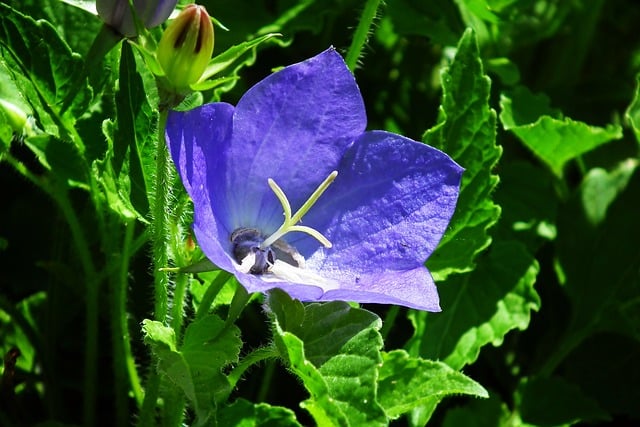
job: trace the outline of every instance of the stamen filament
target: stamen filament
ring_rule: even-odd
[[[291,208],[288,200],[285,194],[281,188],[277,184],[273,179],[269,178],[268,180],[268,184],[279,200],[283,208],[284,212],[285,219],[285,223],[291,220]]]
[[[260,248],[265,249],[289,232],[293,231],[297,231],[306,233],[317,239],[323,245],[328,248],[332,246],[330,241],[318,231],[307,226],[302,226],[296,225],[315,203],[335,179],[338,175],[338,171],[333,171],[317,188],[308,199],[296,212],[292,217],[291,213],[291,209],[289,201],[281,188],[277,185],[273,179],[269,178],[268,183],[270,187],[282,205],[284,212],[285,219],[282,225],[270,236],[261,243]]]

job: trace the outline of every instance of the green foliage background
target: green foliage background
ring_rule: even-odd
[[[279,291],[249,297],[225,273],[167,274],[152,271],[155,244],[168,248],[164,264],[185,266],[200,258],[187,244],[191,206],[175,176],[169,182],[167,233],[157,240],[157,203],[159,94],[137,46],[117,41],[101,54],[91,48],[103,25],[97,17],[58,0],[0,1],[0,98],[28,113],[39,131],[14,129],[7,113],[0,109],[0,347],[4,359],[0,389],[0,425],[325,425],[554,426],[577,425],[619,426],[640,424],[640,225],[640,179],[638,172],[640,133],[640,5],[631,0],[466,0],[433,2],[402,0],[379,2],[348,0],[201,1],[229,31],[216,28],[214,83],[182,105],[183,109],[215,99],[235,103],[247,89],[277,68],[307,59],[332,45],[346,55],[363,17],[376,11],[355,71],[367,108],[370,129],[387,129],[443,149],[465,168],[458,209],[438,249],[426,263],[436,277],[443,313],[430,313],[377,305],[356,306],[341,302],[302,304]],[[168,294],[166,302],[157,298],[158,285]]]

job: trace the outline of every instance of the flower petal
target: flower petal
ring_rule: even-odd
[[[447,227],[456,205],[463,169],[442,152],[434,148],[398,135],[381,131],[366,132],[345,154],[335,181],[304,219],[305,223],[323,233],[334,245],[329,249],[320,247],[309,238],[302,237],[299,242],[290,241],[308,260],[306,266],[330,278],[342,277],[341,283],[355,285],[355,276],[363,274],[381,274],[386,272],[411,270],[423,264],[439,243]]]
[[[224,154],[231,142],[232,117],[234,109],[232,105],[224,103],[214,103],[205,105],[187,112],[169,112],[165,134],[169,150],[187,192],[193,201],[194,207],[194,231],[197,240],[206,256],[217,266],[230,272],[234,271],[229,255],[230,235],[226,197]]]
[[[328,291],[321,297],[319,301],[330,301],[335,300],[356,301],[362,303],[372,303],[402,305],[407,307],[434,312],[441,311],[439,304],[439,298],[435,284],[426,267],[421,266],[411,270],[399,272],[386,272],[379,274],[367,274],[357,277],[355,284],[346,288]]]
[[[366,128],[366,116],[362,99],[354,78],[337,52],[332,48],[308,60],[288,67],[264,79],[249,90],[238,103],[233,120],[233,141],[228,158],[228,188],[232,197],[230,206],[235,227],[257,227],[267,234],[272,232],[282,223],[282,207],[267,186],[268,177],[274,179],[289,197],[294,209],[300,206],[315,188],[339,163],[346,149]]]

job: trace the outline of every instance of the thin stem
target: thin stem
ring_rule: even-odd
[[[122,424],[118,425],[126,425],[127,409],[127,399],[128,389],[132,390],[134,398],[139,408],[142,404],[143,393],[131,348],[126,305],[128,284],[129,266],[132,255],[132,245],[135,227],[135,221],[128,221],[125,226],[125,230],[120,257],[119,270],[116,279],[113,284],[112,323],[112,336],[114,357],[113,358],[116,384],[115,397],[116,414],[117,418]]]
[[[228,375],[228,379],[231,386],[230,389],[233,390],[245,371],[251,366],[264,360],[269,359],[277,358],[279,355],[277,348],[273,346],[259,348],[246,355]]]
[[[370,30],[376,16],[377,10],[380,4],[380,0],[368,0],[366,3],[355,32],[351,44],[347,53],[345,61],[349,69],[354,72],[363,47],[366,43],[368,39]]]

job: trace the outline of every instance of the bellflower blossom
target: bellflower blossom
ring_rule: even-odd
[[[429,311],[440,311],[437,289],[424,263],[439,243],[455,210],[463,168],[439,150],[396,134],[383,131],[365,131],[366,117],[362,98],[354,78],[337,52],[332,47],[317,56],[274,73],[247,91],[235,107],[223,102],[208,104],[187,112],[169,112],[166,130],[167,144],[183,183],[194,204],[194,233],[204,253],[217,267],[232,273],[248,292],[262,292],[278,287],[301,301],[345,300],[366,303],[396,304]]]

